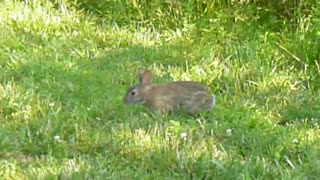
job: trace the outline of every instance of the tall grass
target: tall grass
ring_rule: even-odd
[[[310,179],[317,178],[320,172],[319,155],[319,121],[320,117],[319,72],[319,3],[314,1],[163,1],[82,1],[78,3],[71,1],[5,1],[0,4],[0,150],[0,176],[5,179],[51,178],[74,179],[160,179],[164,178],[181,179],[269,179]],[[203,83],[217,98],[217,105],[212,111],[193,117],[175,113],[168,116],[150,113],[141,106],[123,106],[122,98],[127,88],[137,81],[136,72],[141,68],[150,68],[156,73],[155,82],[159,83],[177,80],[194,80]]]

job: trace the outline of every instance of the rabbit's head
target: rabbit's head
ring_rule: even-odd
[[[128,90],[124,98],[124,103],[127,104],[143,104],[145,101],[143,93],[144,89],[151,85],[152,81],[152,73],[150,70],[146,70],[144,71],[140,71],[138,74],[139,84],[131,87]]]

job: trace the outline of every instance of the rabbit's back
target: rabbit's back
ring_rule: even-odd
[[[181,107],[185,111],[194,114],[211,107],[210,104],[213,104],[213,98],[209,92],[208,92],[204,86],[199,83],[188,81],[177,81],[179,82],[174,82],[162,85],[155,85],[145,88],[145,92],[141,92],[145,98],[145,105],[150,108],[155,110],[168,111],[174,110]]]

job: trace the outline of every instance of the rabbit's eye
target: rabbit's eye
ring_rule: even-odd
[[[129,93],[133,96],[137,94],[136,93],[135,91],[131,91],[131,93]]]

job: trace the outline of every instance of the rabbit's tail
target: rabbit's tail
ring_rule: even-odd
[[[208,109],[210,109],[214,107],[216,103],[216,99],[215,94],[214,96],[212,93],[211,98],[207,105]]]

